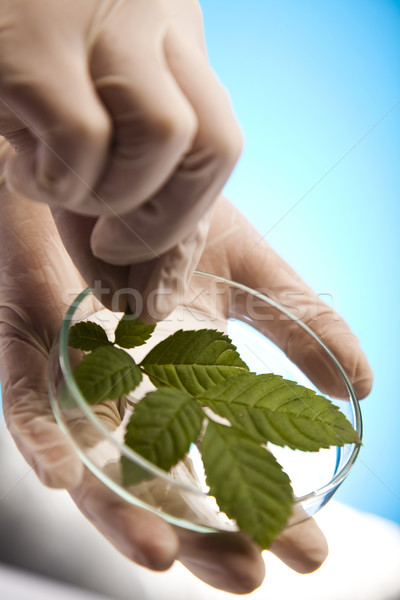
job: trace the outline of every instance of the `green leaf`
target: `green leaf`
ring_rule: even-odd
[[[182,391],[169,388],[161,388],[149,393],[138,403],[128,424],[125,436],[126,445],[148,460],[162,469],[167,471],[186,455],[192,442],[196,441],[200,433],[204,417],[204,413],[196,401],[188,394]],[[125,482],[128,478],[130,484],[139,482],[133,479],[138,475],[129,472],[125,468],[124,475]]]
[[[92,353],[85,356],[81,362],[74,371],[74,377],[86,401],[92,404],[101,402],[110,399],[115,399],[125,395],[137,387],[142,377],[142,373],[130,355],[126,352],[113,346],[104,346],[96,348]]]
[[[221,416],[227,418],[235,427],[239,428],[255,439],[262,443],[270,442],[277,445],[305,451],[314,451],[334,445],[341,446],[346,443],[360,443],[359,437],[346,417],[329,400],[294,382],[286,380],[277,375],[248,373],[227,380],[210,390],[198,396],[199,400]]]
[[[133,348],[144,344],[151,336],[156,326],[155,324],[146,324],[137,319],[127,312],[119,322],[115,331],[115,343],[119,346],[125,348]]]
[[[71,327],[69,331],[68,343],[71,347],[80,349],[86,351],[90,351],[100,346],[107,346],[111,344],[104,329],[96,323],[89,321],[85,322],[80,322]]]
[[[206,474],[206,481],[210,488],[210,494],[214,496],[220,508],[230,518],[236,520],[239,528],[250,535],[262,548],[267,548],[284,527],[291,513],[293,498],[293,494],[289,478],[271,453],[241,431],[209,421],[202,444],[202,457]]]
[[[137,463],[134,462],[129,458],[122,454],[121,459],[121,465],[123,485],[127,486],[134,485],[144,481],[152,479],[154,476],[151,472],[142,467]]]
[[[197,330],[178,331],[164,340],[152,349],[142,361],[141,366],[154,385],[173,387],[187,392],[193,395],[198,394],[229,377],[242,372],[248,371],[247,365],[243,362],[229,337],[215,330]]]

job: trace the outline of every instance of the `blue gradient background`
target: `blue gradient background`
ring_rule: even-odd
[[[399,390],[400,368],[399,269],[400,245],[400,2],[380,0],[336,1],[202,0],[210,61],[230,93],[246,139],[244,154],[225,192],[274,247],[301,275],[309,284],[342,314],[359,337],[374,370],[375,382],[373,392],[362,404],[365,432],[363,448],[355,468],[335,497],[356,507],[400,522],[400,395]]]
[[[226,189],[226,193],[275,248],[319,294],[323,294],[346,319],[359,337],[374,369],[376,380],[372,395],[362,403],[365,431],[364,446],[353,472],[335,497],[346,503],[400,522],[400,473],[399,324],[400,134],[400,99],[400,2],[380,0],[338,1],[202,0],[210,61],[229,90],[246,138],[246,147],[242,158]]]

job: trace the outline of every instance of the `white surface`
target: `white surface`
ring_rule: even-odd
[[[104,596],[100,596],[63,584],[46,580],[45,578],[2,565],[0,565],[0,592],[2,600],[112,600]]]
[[[165,573],[154,573],[134,565],[115,551],[94,529],[77,510],[65,492],[50,490],[42,486],[19,455],[6,431],[0,428],[0,547],[4,560],[69,581],[76,586],[88,588],[113,600],[227,600],[236,596],[218,591],[197,580],[185,568],[178,564]],[[253,600],[370,600],[400,600],[400,527],[380,518],[362,513],[332,501],[316,518],[327,536],[330,547],[330,555],[319,571],[310,575],[299,575],[291,571],[272,555],[265,553],[267,577],[261,588],[247,597]],[[2,568],[0,572],[0,600],[46,600],[50,598],[60,600],[93,600],[98,597],[63,586],[59,590],[55,583],[11,572]]]

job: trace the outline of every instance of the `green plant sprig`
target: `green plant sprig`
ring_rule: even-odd
[[[220,508],[263,548],[267,548],[286,525],[292,511],[294,495],[289,478],[266,445],[270,443],[304,451],[317,451],[322,448],[360,442],[359,436],[344,415],[326,398],[298,384],[271,373],[258,375],[250,371],[228,336],[216,330],[179,330],[152,348],[138,365],[126,350],[142,345],[152,336],[155,325],[141,323],[130,314],[125,314],[116,326],[113,343],[109,340],[105,331],[100,325],[88,321],[75,324],[69,331],[69,345],[87,352],[74,371],[75,380],[87,402],[94,404],[126,395],[138,386],[145,374],[157,389],[148,393],[138,402],[126,428],[124,443],[146,459],[167,472],[186,456],[192,443],[200,442],[200,449],[210,495],[214,496]],[[153,476],[122,456],[121,465],[124,485],[134,485]]]

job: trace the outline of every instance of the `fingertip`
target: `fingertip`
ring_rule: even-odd
[[[181,548],[179,560],[195,575],[208,584],[218,589],[237,594],[249,594],[261,585],[265,576],[265,564],[259,548],[244,535],[228,533],[216,533],[198,534],[191,532],[180,532]]]
[[[109,264],[116,265],[130,265],[145,262],[159,257],[159,250],[154,243],[148,243],[145,238],[147,239],[148,229],[144,230],[139,224],[135,224],[135,220],[125,215],[118,217],[101,216],[97,221],[91,234],[90,243],[92,252],[95,257]],[[155,219],[149,224],[149,228],[159,230],[159,224]]]
[[[293,570],[302,574],[309,574],[319,569],[326,559],[329,553],[329,549],[327,541],[322,531],[313,519],[309,518],[288,528],[274,541],[269,550],[283,562]]]
[[[119,506],[112,502],[105,502],[102,507],[98,497],[93,505],[95,509],[90,511],[100,529],[107,537],[107,527],[111,526],[112,530],[109,537],[110,541],[128,558],[134,562],[153,571],[164,571],[169,569],[177,558],[179,546],[177,536],[169,524],[156,515],[142,509],[130,506]]]
[[[135,561],[148,568],[154,571],[166,571],[172,566],[176,559],[178,552],[178,546],[176,538],[171,531],[167,532],[161,532],[162,527],[158,527],[157,534],[151,537],[146,534],[140,539],[135,535],[135,542],[140,555],[140,560],[137,560],[137,551],[135,551]]]
[[[358,399],[365,398],[371,391],[374,377],[372,369],[365,354],[360,345],[358,338],[343,321],[338,323],[337,329],[333,328],[328,330],[323,339],[332,350],[337,357],[349,378]]]
[[[309,547],[307,551],[298,555],[294,554],[289,558],[283,559],[283,562],[293,570],[300,574],[310,574],[318,570],[322,566],[329,554],[329,548],[325,539],[323,543],[321,538],[315,547]]]
[[[357,397],[359,399],[363,399],[367,397],[370,393],[372,389],[374,380],[374,375],[371,367],[368,362],[368,361],[364,352],[360,351],[360,355],[358,363],[356,369],[355,373],[352,379],[352,383]]]
[[[261,586],[265,577],[265,564],[261,554],[259,552],[255,552],[245,557],[235,556],[230,560],[229,567],[229,571],[231,578],[232,591],[236,594],[244,595],[252,592]]]
[[[319,336],[320,342],[303,329],[291,323],[290,327],[292,331],[283,347],[287,355],[307,376],[316,386],[321,393],[340,399],[348,399],[350,394],[343,374],[343,370],[352,385],[358,398],[363,398],[368,395],[371,390],[373,381],[373,374],[365,354],[361,348],[357,337],[342,319],[333,320],[328,316],[324,318],[320,317],[311,325],[312,330]],[[321,342],[325,345],[327,349],[321,347]]]
[[[142,512],[140,508],[137,510],[131,507],[123,507],[117,509],[117,520],[123,528],[125,539],[125,548],[124,553],[133,561],[149,569],[156,571],[164,571],[170,568],[174,562],[177,556],[179,547],[177,537],[174,531],[169,524],[156,515],[149,512]]]

